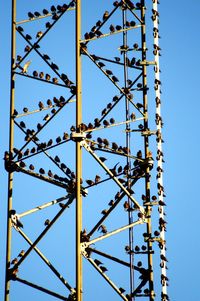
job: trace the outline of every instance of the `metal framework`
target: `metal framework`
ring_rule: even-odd
[[[95,281],[93,277],[99,274],[103,280],[98,282],[98,291],[104,281],[116,293],[115,297],[103,287],[103,295],[93,294],[92,299],[98,300],[102,299],[125,300],[169,300],[167,293],[168,279],[166,273],[167,266],[165,234],[166,226],[164,207],[163,166],[161,101],[159,29],[158,0],[133,2],[129,0],[115,1],[106,1],[107,6],[99,20],[93,20],[91,11],[95,8],[100,11],[103,5],[99,1],[73,0],[68,3],[29,13],[27,20],[16,21],[16,0],[12,0],[10,119],[9,150],[5,152],[5,168],[8,173],[8,199],[5,301],[18,299],[16,291],[12,294],[15,285],[21,284],[20,288],[28,287],[40,292],[45,300],[45,296],[65,300],[88,300],[90,295],[85,292],[83,283]],[[74,78],[60,71],[63,66],[58,67],[47,54],[43,54],[41,47],[43,41],[64,18],[69,18],[75,22],[69,26],[74,27],[68,38],[74,41],[74,61],[70,58],[70,64],[75,67]],[[45,85],[45,93],[65,91],[65,96],[55,97],[38,103],[38,107],[31,110],[27,107],[21,108],[19,100],[24,97],[22,89],[28,81],[34,82],[36,86]],[[44,287],[39,274],[34,276],[37,282],[21,277],[21,270],[24,266],[26,276],[36,269],[37,263],[31,256],[33,252],[46,265],[48,274],[54,275],[64,288],[60,290],[48,276]],[[70,214],[75,221],[68,230],[62,225],[52,237],[51,243],[42,245],[43,253],[40,247],[41,242],[49,235],[56,222]],[[62,239],[56,236],[61,233],[61,237],[68,237],[67,244],[75,244],[72,260],[67,248],[61,255],[55,254]],[[94,96],[98,100],[98,93],[104,94],[110,101],[101,105],[105,107],[100,113],[100,104],[92,105],[93,100],[89,92],[94,87]],[[51,73],[35,70],[31,72],[32,64],[31,55],[39,58]],[[33,194],[38,190],[43,200],[48,186],[57,188],[49,192],[49,200],[36,205]],[[64,133],[52,140],[51,134],[63,126],[62,112],[67,108],[65,117],[70,119],[64,126]],[[82,27],[87,17],[82,12],[85,7],[94,26],[83,35]],[[22,44],[16,43],[16,36],[26,42],[24,55],[17,55]],[[45,256],[53,244],[56,265]],[[62,261],[65,256],[69,259],[69,268],[67,274],[63,273]],[[31,27],[37,30],[35,42],[28,32]],[[95,44],[107,39],[107,47],[101,46],[96,50]],[[92,268],[91,277],[88,270],[84,274],[83,261]],[[45,21],[45,29],[38,31],[37,23]],[[86,62],[94,68],[87,72],[82,65]],[[22,192],[25,186],[29,184],[30,180],[30,187],[26,196]],[[45,128],[51,125],[57,117],[58,123],[45,132]],[[45,218],[44,226],[31,229]],[[64,191],[64,195],[53,198],[57,191]],[[46,213],[52,207],[50,220]],[[91,205],[87,205],[91,198],[95,199]],[[90,285],[86,285],[87,289],[96,290]],[[16,255],[21,243],[23,249]],[[107,209],[102,208],[109,199]],[[60,255],[60,267],[56,267]],[[30,103],[33,107],[35,102],[31,98]],[[101,260],[108,262],[106,267]],[[30,257],[29,266],[25,264]],[[95,76],[98,83],[94,86]],[[30,98],[35,92],[33,87]],[[55,153],[59,148],[60,156]],[[156,279],[154,270],[160,279]],[[89,90],[86,89],[85,77]],[[117,51],[119,56],[113,57]],[[91,118],[93,112],[96,118]],[[25,117],[29,126],[24,122]],[[31,217],[35,215],[35,222]],[[52,171],[55,166],[57,171]]]

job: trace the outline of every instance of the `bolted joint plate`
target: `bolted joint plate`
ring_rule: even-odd
[[[71,140],[75,141],[75,142],[84,140],[86,137],[86,133],[82,132],[72,132],[70,136]]]

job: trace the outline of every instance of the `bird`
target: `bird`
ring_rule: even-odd
[[[42,15],[37,11],[34,12],[35,17],[40,17]]]
[[[99,226],[98,231],[101,231],[101,233],[106,234],[107,233],[107,229],[105,225],[101,224],[103,225]]]
[[[100,266],[101,271],[104,273],[107,271],[109,270],[105,267],[104,266]]]
[[[31,150],[31,153],[35,153],[36,152],[36,148],[34,146]]]
[[[114,57],[114,58],[116,62],[120,62],[121,58],[120,60],[120,57]]]
[[[42,31],[38,31],[36,35],[36,38],[38,38],[42,37],[43,33]]]
[[[110,169],[110,171],[115,177],[117,174],[116,170],[118,163],[119,165],[119,162],[115,164],[113,168]]]
[[[119,82],[119,79],[115,76],[113,75],[112,78],[113,82],[116,82],[114,83]]]
[[[96,259],[94,259],[95,264],[98,266],[103,264],[100,260]]]
[[[49,177],[53,177],[53,174],[51,170],[49,170],[47,174],[48,174]]]
[[[25,152],[24,151],[24,156],[28,156],[30,152],[31,151],[27,148]]]
[[[114,149],[115,151],[119,148],[118,147],[117,143],[113,142],[112,143],[112,149]]]
[[[14,258],[11,262],[12,265],[14,265],[18,263],[18,259],[16,258]]]
[[[69,134],[66,132],[64,132],[63,136],[63,140],[67,140],[69,138]]]
[[[40,72],[39,74],[39,78],[42,79],[44,78],[44,72]]]
[[[20,161],[19,165],[21,168],[25,168],[26,166],[25,162],[21,161]]]
[[[37,129],[39,132],[42,128],[43,127],[41,123],[38,123],[37,125]]]
[[[125,211],[128,211],[130,209],[130,205],[129,205],[128,201],[125,201],[123,205]]]
[[[26,128],[26,124],[22,121],[20,123],[21,128]]]
[[[56,138],[56,143],[60,143],[62,141],[60,136]]]
[[[87,179],[86,182],[89,186],[91,186],[95,184],[94,181],[93,181],[89,179]]]
[[[28,12],[28,16],[31,20],[32,19],[34,18],[34,14],[30,12]]]
[[[21,251],[18,255],[18,257],[23,257],[25,253],[25,250],[21,250]]]
[[[50,14],[48,13],[50,12],[46,9],[43,9],[43,11],[42,11],[44,15]]]
[[[107,11],[105,11],[103,15],[103,21],[105,21],[109,16],[109,12]]]
[[[107,209],[103,209],[101,212],[101,214],[105,215],[106,213],[107,215]]]
[[[44,223],[45,226],[48,226],[50,224],[50,220],[48,219],[46,219]]]
[[[131,120],[135,120],[136,118],[136,116],[134,112],[133,113],[132,112],[130,116]]]
[[[29,167],[30,170],[33,171],[35,169],[33,164],[30,164]]]
[[[115,119],[114,118],[110,118],[110,123],[113,124],[115,123]]]
[[[115,28],[113,24],[111,24],[109,28],[111,33],[115,32]]]
[[[40,110],[44,109],[44,104],[40,101],[39,100],[38,106]]]
[[[35,69],[33,72],[33,76],[36,77],[38,77],[38,73]]]
[[[117,24],[116,29],[118,31],[122,29],[122,26],[118,25]]]
[[[108,121],[104,119],[103,122],[104,126],[109,126],[109,122]]]
[[[108,69],[106,70],[105,71],[107,75],[112,75],[114,73],[110,70]]]
[[[29,45],[26,45],[24,49],[25,52],[29,52],[31,48],[30,47]]]
[[[55,70],[59,70],[59,68],[56,64],[52,62],[51,65],[52,69]]]
[[[102,68],[106,65],[102,62],[98,62],[98,66],[101,68]]]
[[[113,201],[115,200],[109,200],[111,201],[107,204],[110,206],[113,206],[115,202]]]
[[[45,170],[42,168],[40,168],[39,171],[40,174],[45,174]]]
[[[100,182],[101,181],[101,177],[98,175],[96,175],[95,178],[95,182],[96,184]]]
[[[48,22],[45,24],[46,28],[50,28],[51,27],[51,23],[49,22]]]
[[[28,69],[29,65],[30,67],[31,61],[30,59],[29,61],[27,61],[24,65],[22,69],[22,73],[25,74],[23,73],[27,73]]]
[[[167,258],[162,254],[160,256],[161,260],[168,262]]]
[[[60,158],[56,155],[54,159],[56,161],[54,162],[60,163]]]
[[[105,162],[107,159],[104,157],[99,157],[100,161]]]
[[[48,121],[50,118],[51,117],[50,114],[46,114],[44,118],[43,119],[44,121]]]
[[[58,79],[57,78],[53,78],[52,80],[54,84],[57,84],[58,83]]]

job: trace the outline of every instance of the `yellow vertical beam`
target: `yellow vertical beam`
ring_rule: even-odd
[[[149,287],[150,295],[149,300],[152,301],[154,300],[154,291],[153,270],[153,257],[151,252],[152,248],[152,242],[148,240],[147,244],[148,250],[148,257],[149,279]],[[147,88],[146,90],[147,84],[147,68],[145,64],[144,64],[142,68],[143,68],[143,96],[144,116],[145,114],[144,123],[144,130],[148,129],[148,107]],[[141,0],[141,14],[142,26],[141,30],[142,40],[142,61],[146,61],[146,33],[145,12],[145,0]],[[145,184],[146,196],[148,202],[149,204],[150,198],[150,173],[149,167],[147,167],[146,172]],[[147,231],[148,237],[150,236],[152,231],[151,222],[151,208],[150,206],[146,206],[147,218]],[[145,158],[147,157],[149,150],[149,140],[148,136],[144,136],[144,138]]]
[[[16,33],[15,29],[16,15],[16,0],[12,0],[12,13],[11,36],[11,68],[10,91],[10,113],[9,136],[9,151],[10,155],[12,151],[13,150],[14,140],[14,120],[12,117],[14,112],[14,108],[15,86],[15,79],[14,68],[16,52]],[[13,182],[13,173],[9,171],[8,176],[8,192],[7,215],[7,230],[6,253],[6,269],[5,290],[4,300],[9,301],[10,287],[9,275],[8,270],[10,265],[11,255],[11,247],[12,227],[10,215],[10,211],[12,208],[12,204]]]
[[[81,190],[82,164],[82,149],[79,138],[76,141],[76,298],[77,301],[82,301],[82,265],[81,244],[82,218],[82,199]],[[82,94],[81,61],[81,53],[80,49],[81,33],[81,0],[77,0],[76,3],[76,86],[77,90],[76,99],[76,124],[77,132],[80,132],[80,125],[82,121]]]

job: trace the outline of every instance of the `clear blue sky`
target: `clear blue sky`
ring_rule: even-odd
[[[164,151],[165,155],[164,178],[166,194],[167,210],[167,253],[169,261],[169,270],[168,274],[170,279],[169,294],[172,301],[186,300],[197,301],[200,297],[198,286],[200,264],[199,259],[200,245],[198,237],[199,227],[199,217],[198,213],[200,209],[198,187],[199,162],[198,158],[199,138],[199,112],[200,106],[199,102],[198,89],[200,82],[198,71],[200,66],[198,55],[200,51],[200,44],[198,31],[200,27],[199,20],[200,3],[196,0],[190,1],[181,0],[169,1],[160,0],[160,29],[162,54],[161,58],[162,96],[162,113],[164,121]],[[3,1],[1,6],[0,31],[1,42],[0,53],[1,70],[0,74],[1,90],[1,107],[0,114],[1,126],[0,163],[1,177],[0,230],[1,234],[0,253],[0,300],[3,300],[4,282],[5,230],[7,191],[7,174],[4,169],[3,158],[4,151],[8,149],[9,95],[10,34],[10,26],[11,6],[10,1]],[[54,197],[63,196],[62,190],[58,192],[54,189],[46,192],[46,186],[36,186],[39,182],[33,180],[34,195],[28,196],[30,182],[26,181],[27,187],[16,189],[16,195],[24,200],[19,205],[19,212],[30,208],[26,200],[30,199],[36,205],[50,200]],[[72,50],[65,37],[58,43],[59,31],[50,51],[46,44],[42,45],[55,58],[55,62],[65,67],[73,79],[73,69],[70,65],[69,56],[73,57]],[[47,92],[42,88],[36,93],[35,86],[31,86],[26,79],[26,87],[21,85],[21,91],[17,95],[18,108],[25,106],[27,98],[30,103],[32,97],[36,97],[35,108],[41,96],[46,99],[55,92],[51,86]],[[106,3],[113,1],[99,1],[98,8],[88,6],[95,1],[85,0],[83,4],[84,8],[84,31],[93,24],[106,8]],[[24,18],[29,9],[26,1],[19,1],[18,15]],[[30,4],[30,10],[34,11],[42,7],[40,1],[35,1]],[[89,90],[91,111],[98,104],[94,104],[94,96],[90,88]],[[64,273],[65,269],[59,261],[59,257],[64,255],[61,251],[57,258],[56,263]],[[13,300],[20,300],[20,287],[17,287]],[[73,115],[66,121],[66,115],[62,115],[62,119],[69,126]],[[34,234],[34,228],[28,225],[30,235]],[[45,197],[40,200],[41,189],[45,189],[44,193]],[[53,5],[52,1],[45,1],[46,7]],[[56,238],[61,228],[57,227],[54,234]],[[67,221],[59,226],[70,227]],[[32,301],[40,295],[32,295]],[[67,28],[68,34],[72,35],[71,29]],[[19,176],[17,184],[24,179]],[[65,48],[69,58],[65,59]],[[67,244],[67,238],[64,239],[63,245]],[[16,252],[21,251],[20,247],[16,247]],[[23,49],[19,38],[19,48]],[[37,222],[36,216],[31,222]],[[48,255],[52,256],[51,247]],[[58,136],[55,130],[54,139]],[[88,78],[84,77],[84,85]],[[48,214],[53,215],[51,209]],[[49,240],[52,245],[55,241]],[[61,133],[65,130],[63,125]],[[83,114],[88,114],[86,109]],[[91,73],[96,69],[90,69]],[[28,91],[32,88],[32,94]],[[92,211],[91,204],[90,211],[92,216]],[[111,295],[114,301],[115,295]],[[83,67],[87,70],[84,62]],[[72,145],[70,151],[74,150]],[[46,167],[48,162],[44,161]],[[104,92],[99,91],[100,95]],[[57,124],[53,125],[56,129]]]

